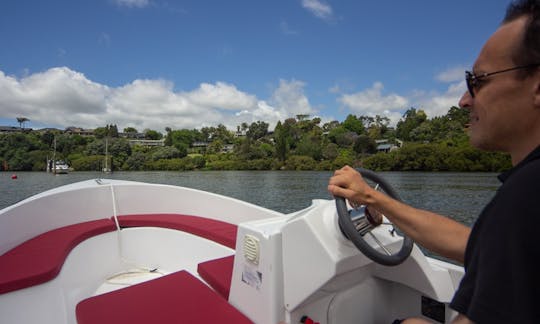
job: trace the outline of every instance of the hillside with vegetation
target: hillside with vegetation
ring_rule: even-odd
[[[346,165],[359,166],[380,171],[500,171],[510,168],[510,158],[505,154],[480,151],[470,146],[465,128],[468,118],[467,110],[452,107],[446,115],[429,119],[423,111],[410,107],[394,128],[389,126],[389,118],[378,116],[373,117],[349,115],[343,122],[335,121],[321,124],[321,119],[301,115],[278,122],[274,130],[269,130],[269,124],[263,121],[240,125],[234,130],[227,129],[224,125],[199,129],[180,129],[166,128],[166,135],[154,130],[145,130],[140,134],[147,140],[162,140],[161,146],[148,146],[129,139],[139,132],[130,126],[120,133],[115,124],[95,129],[90,137],[57,130],[30,130],[21,128],[19,132],[0,134],[0,157],[2,170],[29,171],[43,171],[54,150],[56,158],[67,161],[75,171],[97,171],[103,169],[106,147],[114,170],[134,171],[151,170],[333,170]]]

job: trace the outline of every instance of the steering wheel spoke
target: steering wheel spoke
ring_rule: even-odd
[[[392,254],[380,241],[372,232],[368,232],[368,233],[381,249],[388,255],[392,255]]]

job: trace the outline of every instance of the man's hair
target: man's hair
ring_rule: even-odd
[[[527,17],[528,21],[525,27],[524,36],[520,47],[513,56],[513,62],[517,65],[540,64],[540,0],[516,0],[509,5],[502,23],[504,24],[515,20],[522,17]],[[537,69],[524,69],[522,76],[525,77],[529,76],[534,73]]]

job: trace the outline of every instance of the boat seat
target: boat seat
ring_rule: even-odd
[[[234,255],[216,259],[203,262],[199,264],[197,270],[200,276],[213,288],[223,297],[228,300],[230,289],[232,277],[234,260]]]
[[[28,240],[8,251],[0,256],[0,294],[2,294],[44,283],[55,278],[59,274],[64,262],[71,250],[81,242],[93,236],[116,230],[115,223],[109,219],[101,219],[66,226],[46,232]]]
[[[134,214],[132,215],[122,215],[117,217],[120,227],[141,227],[146,226],[157,227],[161,227],[179,230],[193,234],[213,241],[235,250],[237,227],[236,225],[217,220],[201,217],[188,215],[174,214]]]
[[[123,323],[141,324],[154,323],[233,323],[237,324],[252,323],[248,318],[236,309],[223,298],[199,280],[186,271],[180,271],[162,277],[86,299],[76,305],[76,319],[79,324],[92,324]]]

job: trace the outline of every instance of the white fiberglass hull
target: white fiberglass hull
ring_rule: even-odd
[[[401,265],[392,268],[375,264],[360,253],[341,233],[337,225],[334,201],[316,200],[309,208],[286,215],[231,198],[181,187],[112,180],[90,180],[47,191],[0,211],[0,267],[14,267],[1,262],[11,250],[20,249],[21,244],[51,230],[102,220],[110,220],[111,227],[102,233],[91,235],[73,246],[62,263],[58,274],[44,282],[27,286],[16,287],[20,281],[2,284],[0,272],[0,289],[4,287],[5,292],[0,294],[0,323],[71,323],[82,322],[94,315],[84,314],[84,306],[97,307],[100,297],[111,291],[127,292],[120,298],[129,298],[130,287],[147,280],[170,276],[183,270],[218,292],[235,312],[255,323],[298,322],[305,315],[320,323],[386,323],[403,316],[422,316],[422,307],[436,301],[445,322],[453,315],[447,307],[463,273],[462,268],[426,257],[416,246],[411,256]],[[220,287],[201,274],[200,265],[215,260],[230,260],[231,274],[226,287]],[[400,242],[400,238],[388,235],[385,228],[375,230],[389,249]],[[39,266],[39,262],[24,264],[20,267]],[[210,306],[207,312],[218,311]],[[206,223],[198,223],[198,216]],[[142,315],[145,309],[137,309]]]

